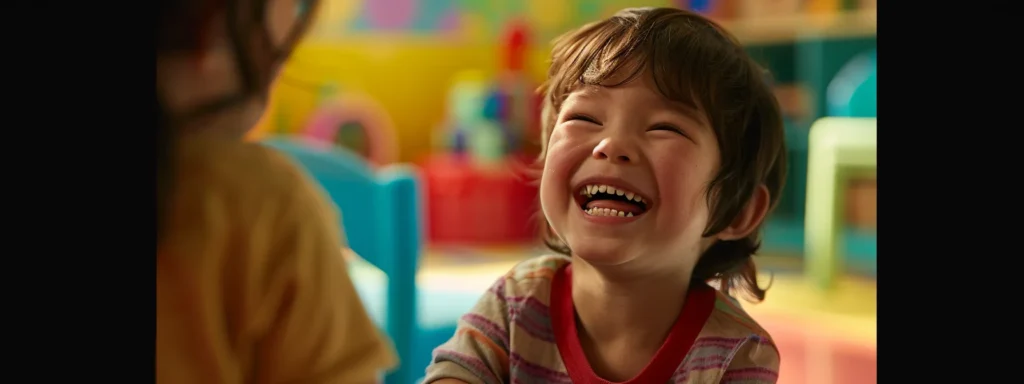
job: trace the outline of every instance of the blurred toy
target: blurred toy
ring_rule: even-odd
[[[509,24],[504,37],[500,60],[501,64],[496,79],[490,80],[481,71],[473,70],[461,72],[455,76],[448,97],[449,110],[444,124],[439,127],[434,139],[438,149],[458,154],[467,154],[473,159],[483,164],[492,163],[509,155],[536,154],[540,149],[527,137],[539,137],[539,115],[537,99],[531,83],[523,72],[528,46],[529,34],[525,23],[517,21]]]
[[[534,107],[533,98],[535,86],[528,79],[525,72],[526,57],[530,47],[529,43],[530,39],[529,31],[526,23],[520,20],[516,20],[508,24],[503,37],[502,63],[504,67],[500,68],[499,83],[499,88],[505,96],[506,104],[503,122],[508,126],[511,133],[509,146],[511,152],[523,152],[528,137],[539,123],[539,114]]]
[[[525,70],[525,62],[527,53],[529,46],[528,42],[529,38],[527,26],[522,20],[516,20],[508,24],[508,28],[505,32],[504,36],[503,65],[503,69],[512,72],[520,73]]]
[[[304,132],[305,137],[320,145],[345,147],[361,155],[375,165],[386,165],[396,161],[397,149],[393,123],[388,113],[373,99],[361,94],[353,93],[334,95],[334,91],[329,88],[325,88],[321,105],[311,117]]]
[[[478,71],[466,71],[458,75],[450,90],[448,100],[449,106],[448,123],[452,141],[450,149],[460,153],[464,151],[470,156],[472,160],[480,164],[492,164],[500,162],[504,157],[507,151],[505,137],[509,136],[503,130],[503,126],[497,122],[486,117],[485,108],[489,91],[483,74]]]
[[[527,134],[535,130],[539,116],[536,112],[537,98],[532,94],[531,85],[523,72],[528,38],[525,24],[517,22],[509,25],[496,78],[489,78],[480,71],[465,71],[456,75],[448,94],[448,109],[445,121],[435,133],[439,151],[422,163],[427,189],[428,236],[432,244],[506,244],[527,242],[537,239],[538,229],[534,216],[537,211],[537,186],[528,182],[525,177],[513,171],[521,162]]]
[[[734,17],[737,11],[737,7],[736,0],[688,0],[689,9],[694,11],[719,20],[726,19],[730,19]]]
[[[484,110],[483,111],[484,117],[490,120],[500,121],[500,120],[504,119],[508,112],[508,105],[509,101],[506,95],[498,91],[493,91],[488,94],[483,106]]]

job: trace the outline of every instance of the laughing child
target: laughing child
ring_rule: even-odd
[[[555,41],[546,89],[542,139],[540,200],[547,227],[546,245],[559,254],[527,260],[499,279],[460,322],[455,336],[435,350],[425,383],[775,383],[781,359],[770,335],[742,310],[731,294],[740,291],[754,302],[764,300],[752,257],[758,249],[760,224],[780,196],[786,169],[783,127],[779,107],[760,67],[748,56],[733,36],[707,18],[683,9],[626,9],[608,19],[583,26]]]

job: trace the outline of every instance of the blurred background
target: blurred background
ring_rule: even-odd
[[[551,40],[565,31],[608,16],[625,7],[668,6],[694,9],[718,20],[745,44],[749,52],[773,74],[774,86],[785,113],[790,166],[783,202],[767,223],[759,268],[774,280],[765,303],[744,306],[774,335],[783,355],[781,383],[875,383],[876,243],[876,185],[874,175],[876,9],[874,0],[556,0],[324,0],[317,24],[285,69],[271,96],[272,106],[252,135],[253,140],[297,139],[364,159],[369,170],[393,169],[392,164],[405,164],[415,193],[412,203],[362,197],[365,204],[399,204],[401,218],[415,222],[419,236],[373,234],[386,231],[351,212],[365,208],[344,202],[347,193],[314,171],[345,214],[344,222],[352,247],[367,260],[352,260],[354,278],[376,321],[395,338],[404,364],[388,381],[407,383],[422,375],[431,349],[451,335],[455,321],[495,279],[519,261],[539,253],[536,189],[516,167],[533,159],[538,149],[536,88],[544,78]],[[396,320],[399,312],[409,312],[412,320]],[[409,241],[423,246],[384,246]]]

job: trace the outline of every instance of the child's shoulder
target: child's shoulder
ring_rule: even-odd
[[[531,258],[523,261],[517,264],[505,274],[505,280],[517,283],[521,283],[539,280],[550,281],[554,276],[556,271],[564,265],[571,261],[568,257],[560,255],[544,255]]]
[[[701,335],[702,338],[707,337],[725,339],[734,339],[738,341],[753,339],[773,344],[771,336],[760,324],[743,309],[738,300],[716,289],[716,298],[714,308]]]
[[[754,377],[766,377],[765,381],[774,382],[778,370],[779,358],[778,350],[769,333],[748,314],[742,308],[736,299],[716,290],[716,299],[714,309],[697,339],[689,358],[690,377],[698,382],[712,382],[727,381],[724,376],[739,375],[746,379]],[[707,364],[712,361],[717,363]]]
[[[531,258],[518,263],[514,266],[499,279],[493,289],[503,292],[505,296],[525,298],[532,297],[545,303],[549,300],[551,283],[557,271],[563,266],[570,262],[570,258],[559,255],[545,255]]]
[[[249,194],[279,193],[291,191],[304,180],[303,173],[295,163],[277,151],[257,143],[245,142],[208,135],[197,134],[183,138],[178,149],[180,171],[185,173],[189,179],[202,179],[207,186],[212,183],[221,188],[241,190]]]

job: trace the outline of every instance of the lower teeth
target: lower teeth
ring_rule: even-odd
[[[593,216],[609,216],[628,217],[632,217],[635,215],[632,213],[628,213],[620,211],[614,209],[602,208],[598,208],[590,208],[585,210],[586,213]]]

